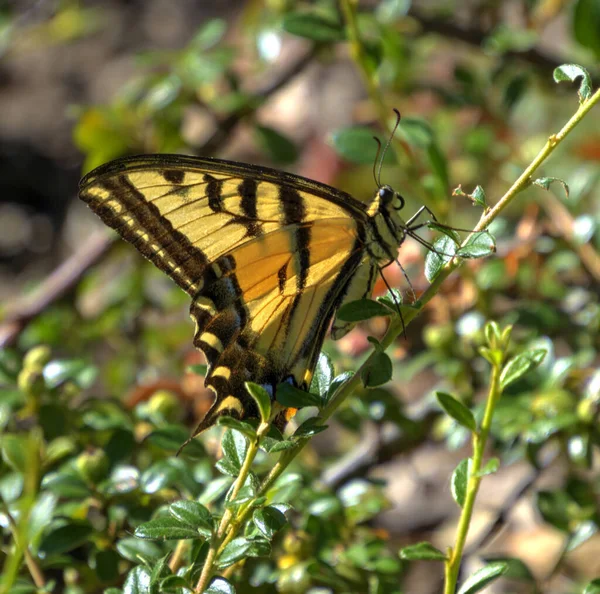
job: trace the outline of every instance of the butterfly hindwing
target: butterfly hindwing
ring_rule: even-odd
[[[243,384],[249,380],[274,390],[278,383],[289,380],[307,389],[318,353],[335,308],[344,297],[364,289],[364,273],[356,275],[365,256],[365,212],[362,204],[342,192],[307,179],[273,170],[217,160],[174,156],[152,156],[122,159],[95,170],[81,182],[81,196],[100,217],[177,282],[192,298],[191,315],[196,323],[195,344],[205,353],[210,367],[205,381],[216,393],[215,403],[195,433],[212,425],[221,413],[240,417],[257,415],[254,405]]]

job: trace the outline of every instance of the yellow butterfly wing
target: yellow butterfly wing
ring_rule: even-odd
[[[80,197],[110,226],[176,281],[193,298],[190,313],[196,324],[194,344],[204,352],[210,365],[205,382],[216,392],[216,401],[196,430],[195,434],[213,425],[219,415],[256,416],[255,406],[243,384],[249,380],[265,386],[274,395],[275,385],[286,380],[307,389],[325,333],[337,306],[349,292],[356,298],[367,291],[364,278],[374,279],[373,267],[365,255],[365,210],[362,204],[343,192],[301,177],[271,169],[213,159],[166,155],[152,155],[120,159],[90,172],[81,182]]]

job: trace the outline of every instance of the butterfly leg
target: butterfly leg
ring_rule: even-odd
[[[406,227],[408,231],[414,231],[419,229],[427,225],[430,221],[414,225],[415,221],[425,212],[426,212],[430,215],[432,220],[437,223],[437,219],[434,214],[427,206],[423,205],[418,210],[406,223]]]

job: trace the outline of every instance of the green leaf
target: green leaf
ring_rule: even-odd
[[[503,574],[508,570],[508,564],[504,562],[493,562],[482,568],[477,571],[466,580],[461,587],[458,594],[473,594],[480,591]]]
[[[600,594],[600,578],[598,578],[588,583],[585,588],[583,592],[583,594]]]
[[[392,288],[386,292],[386,294],[376,298],[378,302],[386,306],[391,310],[396,313],[403,302],[403,297],[401,291],[397,289]]]
[[[232,476],[238,476],[246,456],[248,449],[248,439],[241,433],[234,430],[228,430],[223,437],[221,444],[223,452],[223,458],[217,462],[216,466],[219,471]]]
[[[271,400],[270,396],[264,387],[252,382],[245,382],[245,387],[256,403],[260,414],[260,417],[263,423],[267,423],[271,416]]]
[[[433,173],[439,181],[444,189],[449,187],[450,182],[446,157],[435,140],[434,140],[427,149],[427,155],[429,159]]]
[[[96,367],[83,360],[77,359],[70,360],[53,360],[44,367],[43,373],[46,384],[49,388],[54,388],[62,384],[67,381],[72,381],[84,390],[91,387],[96,378],[98,371]]]
[[[243,537],[239,537],[234,539],[227,545],[218,559],[217,564],[218,569],[221,570],[226,568],[232,565],[238,561],[246,557],[252,543],[249,539]]]
[[[311,503],[307,511],[312,515],[317,517],[326,519],[331,518],[334,516],[339,516],[343,511],[342,505],[339,499],[332,495],[323,495]]]
[[[431,230],[439,232],[453,240],[456,244],[460,243],[460,237],[458,233],[452,228],[442,224],[436,221],[427,221],[427,228]]]
[[[137,538],[160,541],[169,540],[192,539],[206,539],[204,530],[204,534],[194,527],[182,522],[174,517],[164,516],[149,521],[142,524],[135,529],[134,533]]]
[[[500,377],[500,387],[502,391],[509,385],[519,379],[525,374],[539,366],[547,354],[547,350],[539,348],[526,351],[510,359],[503,368]]]
[[[539,419],[530,424],[526,429],[524,436],[525,440],[531,443],[544,443],[551,436],[572,426],[575,427],[579,424],[580,420],[576,413],[564,412],[549,418]]]
[[[263,508],[255,510],[253,514],[253,519],[254,523],[260,532],[269,540],[273,538],[274,534],[282,528],[287,522],[285,515],[278,509],[272,506],[268,506]]]
[[[309,392],[320,395],[323,400],[327,395],[334,376],[334,369],[330,357],[322,351],[319,356],[310,387]]]
[[[489,475],[494,473],[498,471],[500,464],[500,460],[496,457],[491,458],[477,474],[477,476],[481,477]]]
[[[92,526],[86,522],[70,522],[62,524],[58,527],[46,533],[39,547],[39,553],[44,556],[58,555],[72,550],[87,542],[93,532]]]
[[[382,0],[376,7],[375,13],[379,22],[386,24],[392,24],[396,22],[400,19],[406,16],[411,5],[411,0]]]
[[[140,478],[140,487],[144,493],[155,493],[161,489],[171,486],[178,482],[182,477],[185,468],[180,460],[172,459],[158,461],[144,471]]]
[[[93,561],[97,578],[104,583],[117,581],[120,572],[119,569],[119,564],[122,560],[115,551],[111,549],[112,550],[102,550],[96,551],[93,555]]]
[[[403,117],[398,127],[398,131],[409,144],[421,148],[428,149],[434,142],[434,133],[429,123],[424,119],[412,117]]]
[[[268,444],[268,445],[263,441],[263,445],[266,452],[271,453],[275,453],[296,447],[297,442],[292,440],[284,440]]]
[[[400,550],[399,555],[401,559],[408,560],[444,561],[447,556],[429,542],[421,542],[416,544],[404,547]]]
[[[205,377],[207,372],[208,366],[203,364],[195,364],[187,367],[186,370],[187,372],[196,374]]]
[[[480,185],[477,185],[471,194],[469,194],[470,199],[472,200],[474,204],[483,208],[487,208],[487,202],[485,193],[483,189]]]
[[[332,19],[328,19],[314,12],[293,12],[285,15],[282,25],[285,31],[294,35],[307,38],[319,42],[335,42],[344,40],[345,36],[343,27]]]
[[[279,384],[276,388],[276,400],[285,407],[296,408],[301,408],[311,406],[321,407],[323,403],[322,399],[317,395],[306,392],[286,382]]]
[[[157,112],[166,108],[177,99],[182,89],[182,82],[178,75],[171,74],[162,78],[152,86],[149,89],[141,104],[151,114]]]
[[[227,415],[223,415],[218,417],[217,421],[217,425],[229,428],[234,430],[252,439],[256,438],[256,428],[249,423],[245,421],[241,421],[233,417]]]
[[[32,445],[27,435],[9,434],[1,436],[0,445],[0,452],[4,461],[14,470],[23,474],[27,473],[27,456],[29,449]]]
[[[298,150],[296,146],[290,139],[274,129],[266,126],[255,125],[255,133],[257,142],[268,155],[271,161],[280,165],[289,164],[295,162],[298,158]]]
[[[28,545],[35,550],[44,530],[47,526],[52,517],[58,501],[58,496],[49,492],[42,492],[39,496],[32,509],[27,524],[27,529]]]
[[[333,133],[331,143],[338,154],[346,160],[356,164],[371,165],[374,163],[377,155],[378,146],[374,138],[374,133],[372,129],[366,127],[356,126],[340,129]],[[389,164],[395,163],[396,159],[392,148],[390,148],[383,157],[383,162]]]
[[[495,556],[492,558],[484,558],[487,563],[503,562],[507,564],[507,570],[504,574],[506,578],[531,583],[535,583],[535,579],[529,568],[524,562],[517,558],[511,557]]]
[[[548,191],[552,183],[559,183],[563,188],[568,199],[569,195],[569,187],[565,181],[559,178],[553,177],[541,177],[543,178],[538,178],[532,181],[531,183],[544,189]]]
[[[434,242],[433,246],[435,251],[430,250],[427,254],[425,264],[425,275],[428,281],[431,282],[435,279],[442,269],[443,267],[456,253],[457,245],[450,237],[441,237]]]
[[[331,383],[331,384],[326,397],[326,402],[328,402],[335,393],[340,386],[351,378],[355,373],[351,371],[347,371],[335,377]]]
[[[270,556],[271,552],[271,546],[269,541],[261,537],[254,537],[250,542],[250,546],[248,549],[246,554],[251,557],[266,557]]]
[[[592,89],[591,78],[586,69],[576,64],[563,64],[554,70],[553,75],[555,82],[567,81],[574,82],[581,77],[581,81],[578,92],[580,103],[584,102],[592,96]],[[597,30],[595,34],[597,37]]]
[[[42,488],[49,490],[61,497],[82,499],[90,495],[90,489],[82,479],[77,476],[63,472],[56,472],[45,475],[42,481]]]
[[[183,426],[177,425],[169,425],[155,430],[146,437],[144,441],[152,444],[164,450],[177,451],[181,446],[189,437],[189,430]],[[193,440],[188,443],[186,447],[182,452],[184,457],[195,458],[202,458],[206,456],[206,451],[200,441]]]
[[[456,503],[462,508],[464,504],[466,496],[468,483],[472,462],[470,458],[467,458],[460,461],[453,473],[451,479],[451,489],[452,495]]]
[[[203,504],[208,505],[220,498],[229,488],[232,482],[232,478],[228,475],[223,477],[219,477],[210,481],[198,499],[199,502]]]
[[[213,529],[213,519],[208,509],[201,504],[195,501],[186,500],[182,500],[169,505],[169,513],[180,522],[188,525],[196,530],[207,539],[211,536]]]
[[[163,553],[160,547],[151,541],[143,540],[133,537],[127,537],[119,540],[116,545],[117,552],[124,558],[134,563],[139,563],[141,559],[145,564],[151,564],[160,558]]]
[[[563,532],[569,532],[571,518],[568,510],[573,508],[573,501],[569,495],[563,491],[539,491],[537,494],[537,506],[541,514],[545,521]]]
[[[496,251],[495,241],[492,235],[486,231],[481,231],[470,236],[464,246],[459,247],[455,254],[459,257],[473,259],[485,257]]]
[[[385,384],[392,378],[393,370],[392,362],[388,355],[383,350],[375,353],[368,362],[366,366],[361,371],[361,380],[364,386],[371,388]]]
[[[329,427],[326,425],[322,425],[320,417],[311,417],[302,423],[294,433],[292,438],[302,438],[311,437],[327,429]]]
[[[227,23],[224,19],[214,18],[204,23],[195,35],[190,43],[190,46],[199,51],[205,51],[212,48],[219,43],[225,34],[227,29]]]
[[[600,59],[600,39],[597,32],[600,31],[600,7],[596,0],[576,0],[572,20],[573,34],[578,43],[592,51],[595,55],[596,59]]]
[[[567,553],[572,551],[587,541],[598,532],[598,525],[593,520],[588,520],[580,523],[574,533],[570,535],[566,549]]]
[[[382,303],[369,299],[360,299],[345,304],[340,307],[335,315],[337,319],[347,322],[356,322],[366,320],[379,316],[391,316],[395,312]]]
[[[436,394],[438,401],[447,414],[455,420],[462,426],[474,433],[477,429],[475,419],[471,411],[463,404],[458,400],[449,394],[437,391]]]
[[[143,566],[137,566],[129,572],[123,586],[123,594],[148,594],[150,591],[151,573],[149,569]]]
[[[205,590],[205,594],[236,594],[236,591],[234,587],[229,581],[224,578],[220,577],[214,577],[210,583],[209,587]]]

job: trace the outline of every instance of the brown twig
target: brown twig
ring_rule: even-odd
[[[560,200],[550,193],[545,193],[543,200],[538,201],[540,205],[545,211],[557,232],[562,235],[565,240],[579,256],[584,267],[597,283],[600,283],[600,256],[589,242],[582,244],[577,241],[574,230],[574,220],[567,208],[560,201]]]
[[[434,33],[447,38],[461,41],[467,44],[480,47],[489,36],[489,32],[473,27],[462,27],[453,23],[448,20],[429,16],[412,6],[407,15],[417,21],[425,32]],[[541,70],[543,75],[551,75],[555,68],[566,62],[572,61],[558,56],[551,56],[533,48],[527,50],[519,51],[512,50],[504,52],[501,56],[508,60],[515,59],[527,62]]]
[[[439,413],[431,412],[414,424],[413,430],[402,430],[397,427],[392,431],[382,434],[378,439],[374,439],[372,434],[367,435],[347,454],[326,470],[321,477],[323,483],[334,490],[338,488],[350,479],[364,476],[377,465],[391,460],[399,455],[408,453],[416,448],[431,436],[431,429],[436,418],[439,418]]]
[[[3,321],[0,325],[0,348],[11,346],[30,321],[76,286],[82,277],[108,250],[115,241],[112,237],[103,232],[92,237],[39,284],[35,291],[25,296],[12,307],[7,310]]]
[[[217,130],[214,133],[196,153],[202,156],[213,156],[225,143],[229,138],[237,125],[244,119],[253,114],[262,103],[269,97],[284,87],[303,71],[312,62],[319,50],[319,46],[315,45],[312,49],[299,58],[296,62],[277,79],[270,82],[253,94],[252,99],[247,102],[248,103],[235,111],[219,122]]]

